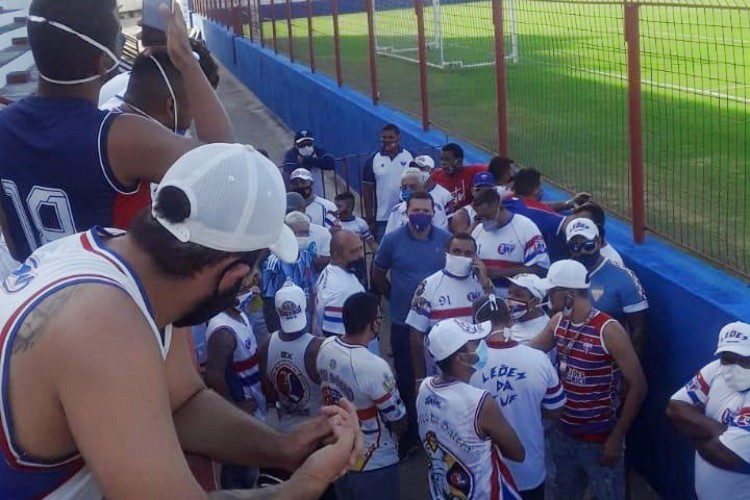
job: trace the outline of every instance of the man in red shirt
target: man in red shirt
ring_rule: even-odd
[[[445,207],[446,213],[449,217],[458,210],[463,207],[473,202],[472,189],[472,184],[475,173],[488,170],[486,165],[463,165],[464,154],[463,149],[457,144],[453,143],[449,143],[442,147],[440,158],[440,162],[441,168],[435,171],[432,176],[433,182],[442,186],[450,192],[453,198],[452,203]]]

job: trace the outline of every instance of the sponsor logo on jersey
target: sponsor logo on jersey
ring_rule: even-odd
[[[291,362],[283,361],[275,367],[271,377],[274,385],[278,393],[291,404],[295,406],[304,406],[310,398],[310,391],[306,379],[302,374],[299,368]]]
[[[17,269],[9,275],[6,278],[2,283],[2,286],[5,291],[10,294],[19,292],[27,287],[37,276],[36,270],[39,266],[39,263],[36,258],[32,256]]]
[[[502,244],[498,245],[497,250],[498,254],[503,255],[509,254],[513,252],[516,246],[515,244],[505,243],[500,243]]]
[[[473,303],[475,300],[479,298],[480,294],[477,292],[471,292],[467,294],[467,299],[468,301]]]

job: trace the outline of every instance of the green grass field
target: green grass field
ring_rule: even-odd
[[[641,68],[648,226],[655,231],[742,274],[750,275],[750,121],[748,116],[750,97],[750,11],[654,6],[640,7]],[[538,167],[551,181],[567,189],[589,191],[614,212],[629,217],[627,64],[622,5],[526,1],[516,3],[513,22],[506,10],[506,31],[513,25],[517,34],[518,61],[507,60],[508,111],[511,155],[522,165]],[[431,121],[435,126],[492,152],[497,148],[494,66],[468,68],[452,65],[443,69],[431,67],[428,74]],[[490,1],[441,6],[444,59],[469,64],[492,61],[494,48]],[[377,60],[381,100],[418,117],[420,108],[417,64],[381,54]],[[345,84],[370,95],[366,15],[362,14],[340,15],[341,45]],[[376,15],[376,30],[380,47],[416,47],[416,19],[412,10],[379,10]],[[313,27],[315,55],[319,71],[335,76],[331,17],[315,17]],[[308,48],[306,18],[293,22],[295,57],[305,64]],[[276,23],[279,52],[288,52],[286,21]],[[428,41],[433,40],[434,12],[428,7],[425,14]],[[429,49],[429,62],[440,62],[437,49]],[[265,40],[270,44],[271,25],[264,23]]]

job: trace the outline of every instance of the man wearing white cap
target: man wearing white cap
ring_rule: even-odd
[[[337,227],[339,224],[336,214],[336,204],[329,200],[317,195],[313,191],[313,177],[309,170],[302,168],[298,168],[291,173],[290,178],[290,190],[301,195],[305,201],[305,212],[310,218],[311,222],[328,228]]]
[[[546,278],[541,280],[540,288],[547,291],[553,316],[544,331],[528,344],[548,352],[556,347],[560,376],[567,399],[558,426],[551,434],[552,455],[556,466],[557,497],[562,500],[578,500],[583,497],[588,483],[596,498],[620,500],[625,498],[624,462],[623,440],[639,411],[646,394],[646,381],[640,363],[627,334],[616,320],[592,307],[589,297],[588,273],[583,265],[573,260],[561,260],[552,264]]]
[[[423,180],[421,172],[418,169],[410,167],[403,171],[401,178],[401,201],[394,206],[390,212],[384,234],[388,234],[405,225],[408,223],[407,204],[408,199],[414,192],[423,191]],[[433,209],[432,226],[448,231],[448,221],[444,206],[433,199]]]
[[[435,202],[445,207],[452,204],[453,198],[450,192],[445,188],[431,179],[431,175],[435,167],[434,159],[428,155],[421,155],[414,158],[409,167],[417,168],[421,171],[423,176],[422,181],[423,187],[432,197]]]
[[[436,500],[445,498],[486,499],[520,499],[514,480],[503,459],[521,462],[526,458],[524,448],[515,432],[503,415],[497,403],[487,391],[470,386],[469,382],[473,374],[484,367],[487,361],[487,346],[484,339],[489,331],[482,326],[455,319],[439,322],[429,333],[427,347],[441,370],[441,375],[426,378],[419,387],[417,406],[419,436],[428,459],[428,476],[431,498]]]
[[[540,289],[541,278],[533,274],[523,273],[509,279],[508,295],[506,302],[512,321],[509,331],[511,339],[522,344],[526,344],[538,336],[545,329],[550,319],[541,307],[545,292]]]
[[[571,221],[565,229],[568,248],[571,258],[583,264],[589,273],[590,283],[590,295],[595,308],[610,315],[622,325],[630,335],[636,352],[640,353],[645,340],[649,305],[644,290],[636,276],[630,269],[612,262],[601,254],[601,239],[596,224],[588,218],[578,218]]]
[[[378,297],[370,293],[360,292],[348,297],[343,307],[344,335],[326,340],[320,349],[317,363],[325,404],[335,405],[342,397],[351,400],[356,408],[365,440],[364,450],[351,471],[336,482],[337,500],[374,500],[387,499],[398,500],[400,495],[398,439],[407,429],[406,410],[396,385],[391,367],[386,361],[368,350],[368,346],[378,337],[383,320]]]
[[[287,435],[280,435],[206,388],[192,365],[187,332],[171,329],[201,323],[233,304],[241,283],[262,250],[268,248],[287,261],[296,258],[297,246],[291,231],[284,224],[284,185],[277,168],[253,148],[240,145],[215,144],[202,146],[182,156],[168,171],[158,189],[153,209],[139,212],[127,234],[96,228],[45,245],[0,285],[0,323],[3,327],[0,384],[4,400],[1,406],[6,456],[0,463],[0,498],[54,497],[65,498],[202,498],[206,496],[189,472],[182,450],[222,462],[283,467],[292,470],[319,444],[320,438],[332,432],[336,442],[315,454],[278,492],[315,499],[346,465],[352,453],[358,453],[356,419],[350,412],[328,407],[321,417]]]
[[[719,333],[718,347],[715,353],[719,358],[705,366],[682,388],[673,395],[668,405],[667,416],[678,429],[693,440],[696,449],[695,458],[695,491],[699,500],[719,499],[724,500],[739,500],[747,498],[750,487],[750,399],[750,324],[737,321],[724,326]]]

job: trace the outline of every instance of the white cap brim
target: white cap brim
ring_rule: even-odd
[[[276,242],[269,246],[269,250],[286,263],[295,263],[298,258],[298,246],[296,238],[293,231],[285,224],[283,224],[281,232]]]
[[[750,347],[746,344],[728,344],[720,347],[715,351],[714,355],[718,355],[724,352],[731,352],[739,355],[745,357],[750,357]]]

